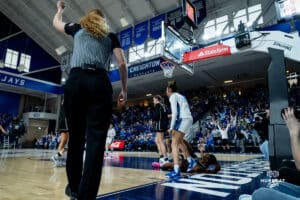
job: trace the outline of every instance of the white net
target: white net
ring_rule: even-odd
[[[164,76],[168,78],[172,78],[173,76],[173,72],[175,68],[175,65],[172,63],[168,61],[165,61],[161,62],[160,66],[163,70],[164,74]]]

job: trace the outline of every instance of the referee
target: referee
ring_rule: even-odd
[[[66,23],[62,21],[62,15],[64,8],[64,2],[58,0],[57,5],[57,12],[54,17],[53,22],[53,26],[59,31],[72,36],[74,41],[73,52],[70,65],[71,69],[70,75],[64,87],[65,97],[64,107],[69,127],[69,142],[66,167],[67,175],[69,184],[67,188],[66,192],[72,199],[85,200],[91,200],[96,199],[97,194],[100,183],[105,145],[106,138],[112,114],[112,86],[108,74],[112,54],[114,54],[118,62],[122,88],[118,98],[118,105],[124,105],[127,97],[127,71],[123,54],[118,40],[115,34],[109,33],[105,18],[103,14],[100,10],[96,9],[90,11],[81,19],[79,24],[73,23]],[[83,155],[85,142],[86,144],[86,155],[83,167]]]

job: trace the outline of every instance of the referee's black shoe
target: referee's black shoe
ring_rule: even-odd
[[[65,189],[65,193],[69,198],[70,196],[70,200],[77,200],[77,194],[71,191],[69,184],[68,183]]]

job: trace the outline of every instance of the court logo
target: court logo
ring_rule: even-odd
[[[201,193],[201,194],[205,194],[224,198],[241,189],[241,186],[251,183],[253,180],[261,175],[269,169],[263,161],[258,161],[254,162],[248,162],[237,164],[231,165],[233,166],[223,168],[218,174],[199,174],[193,175],[187,178],[182,178],[177,181],[179,182],[168,182],[161,184],[164,186]]]

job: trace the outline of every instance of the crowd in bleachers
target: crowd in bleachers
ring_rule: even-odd
[[[12,119],[13,119],[12,115],[7,113],[0,113],[0,124],[6,131],[8,130],[11,123],[12,123]]]
[[[10,114],[6,113],[0,113],[0,143],[3,143],[4,137],[10,136],[9,137],[10,144],[11,143],[16,143],[14,144],[18,145],[18,140],[21,136],[25,134],[25,126],[22,120],[18,120],[20,119],[18,117],[14,117]]]
[[[260,139],[259,133],[255,128],[255,123],[259,123],[259,119],[261,119],[265,113],[268,106],[268,95],[266,89],[248,89],[242,93],[236,89],[236,91],[232,90],[226,93],[221,93],[209,96],[212,106],[205,119],[200,120],[200,131],[197,135],[199,145],[200,144],[209,147],[211,151],[217,150],[222,152],[227,150],[225,147],[221,148],[222,144],[222,138],[220,133],[223,128],[227,129],[229,147],[231,148],[227,151],[244,152],[254,152],[258,150],[257,146],[259,145]]]
[[[45,135],[39,138],[35,138],[34,142],[35,148],[40,149],[56,149],[58,146],[60,140],[59,135],[55,134],[47,134],[49,135]]]
[[[198,131],[195,133],[195,137],[191,145],[197,150],[201,145],[205,147],[206,151],[213,152],[257,152],[260,140],[259,132],[255,128],[255,124],[263,115],[268,107],[268,96],[267,89],[263,88],[254,88],[241,91],[237,89],[214,91],[208,91],[204,89],[192,90],[181,92],[188,100],[194,121],[199,127]],[[156,151],[155,136],[152,120],[154,109],[152,105],[146,107],[144,106],[131,105],[120,111],[114,112],[113,119],[113,124],[117,134],[114,139],[125,140],[125,150],[130,151]],[[36,148],[46,148],[55,149],[59,142],[59,136],[54,134],[49,134],[40,138],[36,138],[34,142]],[[0,124],[9,132],[19,135],[22,133],[16,133],[14,123],[14,119],[11,115],[5,114],[0,114]],[[222,143],[221,131],[226,129],[227,128],[229,150]],[[170,114],[168,98],[164,100]],[[18,131],[24,131],[22,128]]]
[[[249,89],[242,91],[235,89],[225,92],[222,89],[222,92],[215,91],[210,93],[199,88],[199,90],[193,90],[182,92],[187,97],[195,123],[199,123],[199,130],[195,135],[192,145],[196,150],[199,145],[204,145],[207,151],[216,152],[257,152],[260,139],[258,132],[253,128],[258,119],[262,117],[268,107],[268,94],[266,89]],[[121,111],[114,113],[113,122],[117,135],[115,139],[126,140],[126,150],[131,151],[152,151],[157,149],[154,141],[155,135],[152,125],[153,106],[144,107],[132,105]],[[228,127],[228,137],[229,149],[222,147],[222,139],[220,133],[220,129]],[[167,105],[169,101],[165,101]]]
[[[116,112],[113,116],[113,121],[114,127],[117,133],[116,139],[126,140],[126,150],[131,151],[135,151],[139,150],[146,151],[150,151],[155,149],[154,134],[152,124],[152,115],[153,111],[152,107],[130,106],[120,112]]]

